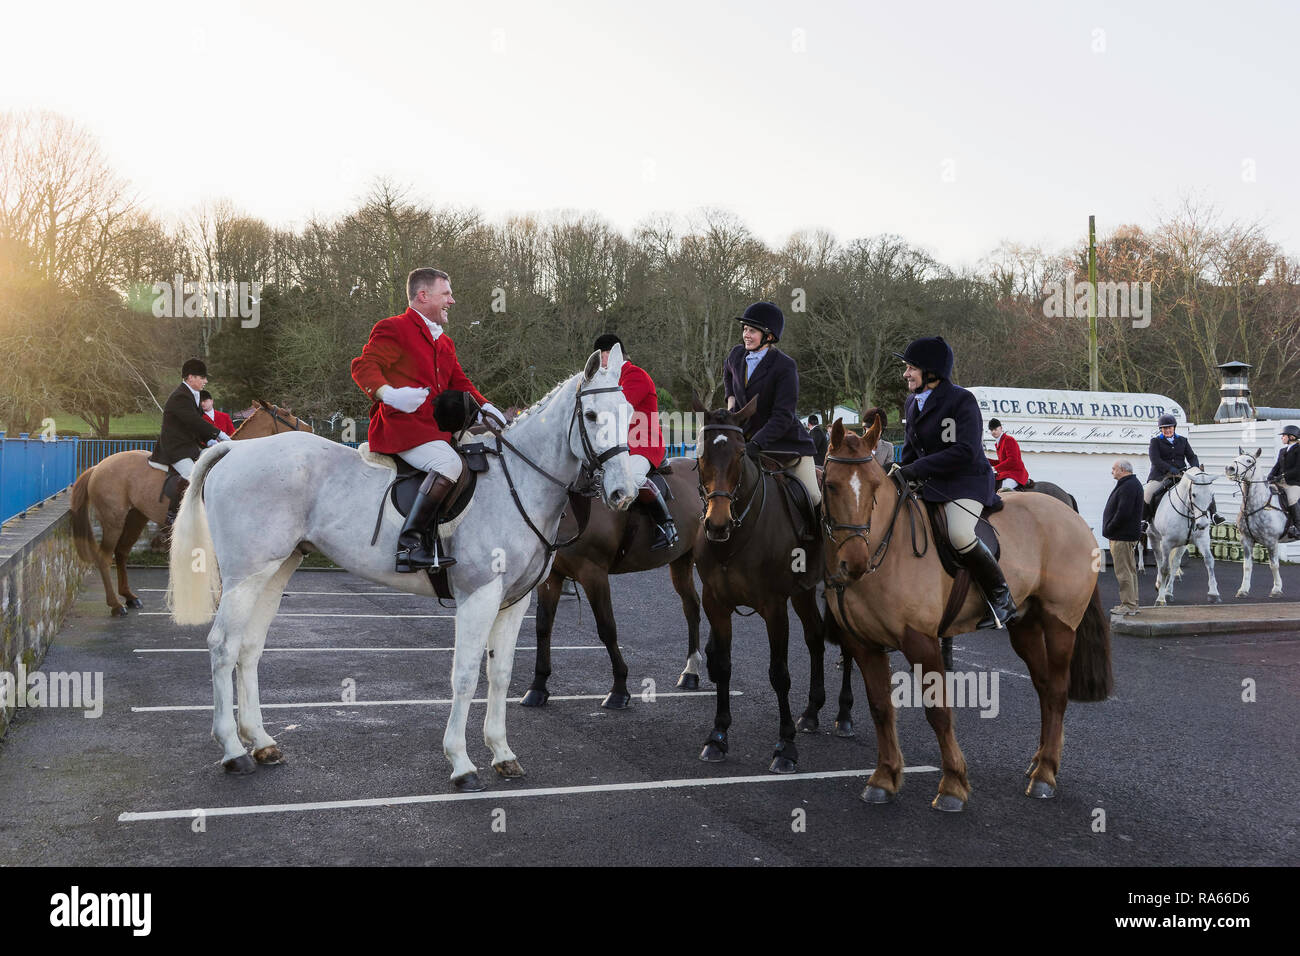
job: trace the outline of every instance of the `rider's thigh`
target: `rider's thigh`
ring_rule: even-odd
[[[462,463],[459,456],[446,441],[438,440],[425,443],[397,454],[399,457],[414,467],[426,472],[437,472],[454,481],[460,478]]]

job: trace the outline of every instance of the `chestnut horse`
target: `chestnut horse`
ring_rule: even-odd
[[[697,439],[700,492],[706,503],[705,518],[695,539],[694,558],[703,583],[703,606],[711,627],[706,651],[708,676],[716,684],[717,701],[714,727],[699,758],[708,762],[722,762],[729,748],[732,615],[739,607],[750,607],[765,620],[769,644],[769,681],[777,695],[780,715],[779,737],[769,769],[775,773],[794,773],[797,769],[796,730],[811,732],[818,727],[818,713],[826,698],[823,671],[824,648],[827,635],[815,590],[824,573],[822,541],[816,528],[813,542],[802,541],[784,502],[783,481],[797,481],[759,467],[745,453],[743,426],[756,409],[757,396],[735,414],[724,410],[709,411],[696,399],[694,409],[705,417]],[[812,662],[808,705],[796,726],[789,707],[790,678],[787,660],[789,632],[787,604],[791,602],[800,620]],[[845,663],[836,727],[839,736],[851,736],[851,667]]]
[[[669,566],[672,583],[682,602],[688,630],[688,658],[677,686],[687,689],[699,688],[699,634],[700,604],[693,581],[693,547],[702,512],[694,459],[674,458],[664,464],[671,468],[666,478],[673,498],[667,504],[679,531],[678,543],[654,552],[649,547],[654,537],[654,526],[649,516],[637,509],[618,511],[598,501],[592,501],[590,517],[580,537],[557,551],[551,571],[538,590],[535,673],[532,684],[520,703],[524,706],[543,707],[550,695],[546,684],[551,672],[551,640],[555,615],[565,577],[582,585],[594,612],[599,638],[608,651],[613,671],[613,687],[600,705],[608,710],[628,708],[631,698],[627,686],[628,669],[619,647],[608,576]],[[561,522],[559,537],[565,541],[577,534],[577,522],[570,508]]]
[[[170,501],[161,494],[167,473],[149,465],[150,451],[130,450],[111,455],[84,471],[74,483],[70,501],[71,523],[75,545],[82,560],[97,567],[101,575],[111,616],[126,617],[128,608],[142,608],[144,603],[129,587],[126,570],[127,556],[150,520],[162,527]],[[258,399],[255,412],[237,428],[232,438],[239,441],[292,430],[313,431],[308,425],[277,406]],[[91,523],[91,509],[101,525],[101,541],[96,544]],[[113,590],[109,567],[115,563],[117,571],[117,594]]]
[[[902,482],[888,476],[872,455],[884,423],[884,413],[872,408],[863,418],[874,423],[862,437],[847,433],[838,419],[832,426],[823,480],[823,508],[828,572],[828,602],[835,624],[862,672],[877,733],[878,763],[861,796],[868,804],[893,801],[903,783],[903,760],[897,737],[887,650],[900,649],[911,666],[921,665],[926,717],[937,735],[942,757],[942,777],[932,807],[950,812],[963,809],[970,795],[966,764],[954,733],[950,682],[945,682],[939,637],[972,631],[987,607],[977,585],[972,587],[956,616],[940,634],[945,607],[955,582],[940,564],[924,508]],[[1097,544],[1087,523],[1067,506],[1045,494],[1004,495],[1002,509],[989,518],[1001,541],[1000,563],[1013,596],[1023,615],[1009,630],[1012,646],[1027,665],[1041,704],[1040,742],[1027,771],[1029,797],[1054,797],[1063,741],[1063,721],[1067,698],[1079,701],[1105,701],[1112,689],[1109,630],[1098,590]],[[941,702],[928,691],[944,688]]]

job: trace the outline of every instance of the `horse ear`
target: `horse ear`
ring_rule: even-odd
[[[594,351],[589,358],[584,369],[584,381],[589,382],[600,369],[600,351]]]
[[[863,438],[868,450],[873,449],[877,443],[883,430],[884,422],[884,416],[878,408],[871,408],[867,414],[867,420],[871,421],[871,425],[864,434]]]
[[[708,412],[709,410],[701,401],[694,389],[692,389],[691,396],[691,402],[693,411],[703,414]]]
[[[745,406],[738,411],[734,413],[734,417],[738,422],[743,424],[756,412],[758,395],[755,395]]]
[[[1239,445],[1238,450],[1239,451],[1239,455],[1243,455],[1246,454],[1244,449],[1243,447]]]
[[[837,447],[841,445],[844,439],[845,431],[841,418],[836,418],[832,425],[829,437],[831,447]]]
[[[1253,456],[1257,459],[1261,456],[1262,452],[1262,447],[1257,449]]]

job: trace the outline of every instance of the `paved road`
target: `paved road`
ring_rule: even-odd
[[[161,613],[161,592],[143,591],[149,613],[111,621],[95,587],[87,587],[41,670],[104,672],[106,704],[98,720],[70,710],[21,710],[0,747],[0,862],[19,864],[594,864],[1050,864],[1221,865],[1294,863],[1297,858],[1296,739],[1300,641],[1294,633],[1161,640],[1115,638],[1116,696],[1103,704],[1071,704],[1059,796],[1051,802],[1025,799],[1023,770],[1038,739],[1038,705],[1022,663],[998,635],[967,635],[956,639],[957,668],[998,675],[998,714],[986,720],[973,708],[958,712],[957,729],[975,789],[967,813],[945,816],[928,808],[938,782],[936,741],[919,709],[900,712],[900,734],[910,772],[899,803],[872,808],[857,800],[876,751],[860,681],[855,681],[858,737],[800,736],[801,773],[791,779],[765,773],[776,732],[776,705],[766,679],[767,645],[757,618],[736,621],[732,754],[722,766],[696,760],[714,711],[712,693],[669,697],[684,658],[684,629],[666,571],[615,578],[614,595],[634,688],[651,678],[661,694],[619,713],[598,708],[610,676],[587,606],[563,599],[555,645],[554,695],[544,711],[509,708],[509,738],[529,776],[511,784],[494,777],[481,736],[482,704],[471,709],[469,745],[490,789],[480,799],[450,798],[441,738],[448,707],[439,703],[366,706],[342,703],[343,681],[355,681],[358,702],[448,698],[452,622],[440,608],[337,572],[298,572],[271,631],[260,682],[264,702],[298,704],[264,712],[290,762],[238,779],[221,773],[207,710],[132,710],[168,706],[207,707],[212,701],[203,629],[177,628]],[[807,691],[807,652],[797,640],[791,654],[796,711]],[[310,808],[315,803],[429,796],[434,800],[395,805]],[[531,677],[533,652],[519,650],[512,692],[521,695]],[[1182,597],[1204,594],[1203,570],[1189,563]],[[219,816],[212,809],[298,805],[285,812]],[[132,578],[138,588],[163,588],[163,571],[147,569]],[[1221,589],[1231,601],[1240,567],[1222,565]],[[121,822],[122,813],[182,813],[182,817]],[[1300,598],[1300,568],[1286,569],[1287,595]],[[533,645],[532,617],[525,620],[520,646]],[[1241,701],[1246,679],[1255,682],[1255,703]],[[1116,601],[1112,577],[1105,577],[1107,607]],[[200,833],[189,813],[207,807]],[[1150,600],[1151,572],[1146,572],[1142,598]]]

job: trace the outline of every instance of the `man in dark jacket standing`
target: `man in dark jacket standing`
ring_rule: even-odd
[[[820,424],[819,416],[812,414],[807,418],[807,428],[815,447],[814,464],[819,467],[824,466],[825,458],[828,450],[829,440],[825,427]]]
[[[200,396],[207,381],[206,365],[196,358],[185,361],[181,371],[183,380],[168,398],[164,406],[160,436],[149,460],[152,466],[165,472],[172,468],[182,477],[170,504],[163,530],[172,526],[196,459],[211,440],[230,441],[230,435],[219,429],[202,413]]]
[[[728,411],[743,408],[753,397],[758,399],[756,409],[745,425],[746,453],[756,459],[760,453],[799,458],[793,472],[805,489],[812,509],[821,503],[821,496],[813,466],[814,444],[796,414],[799,390],[797,365],[792,358],[773,347],[780,341],[784,326],[784,316],[779,307],[768,301],[750,305],[737,320],[742,323],[742,343],[731,350],[724,363],[724,388]]]
[[[1140,546],[1143,499],[1143,486],[1133,472],[1133,465],[1125,459],[1112,465],[1112,476],[1117,483],[1106,504],[1103,515],[1102,534],[1108,540],[1115,575],[1119,586],[1120,604],[1110,610],[1116,614],[1138,614],[1138,585],[1136,569],[1136,547]]]

